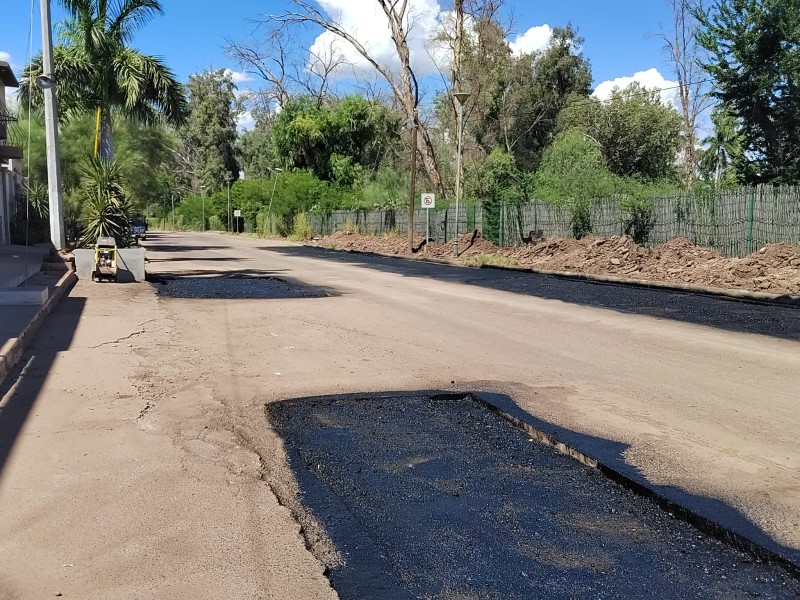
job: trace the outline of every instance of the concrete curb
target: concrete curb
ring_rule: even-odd
[[[20,359],[24,351],[35,335],[44,320],[55,308],[61,300],[72,288],[78,279],[74,271],[69,271],[59,279],[52,294],[22,331],[18,337],[9,339],[0,349],[0,384],[2,384],[8,374]]]
[[[490,268],[502,270],[536,274],[574,280],[613,285],[619,285],[715,296],[735,300],[768,304],[777,304],[800,309],[800,297],[796,296],[711,287],[689,284],[681,284],[656,281],[623,278],[611,276],[598,275],[575,272],[552,271],[525,267],[514,267],[487,265],[472,267],[453,259],[430,258],[420,255],[413,256],[386,254],[369,251],[363,251],[346,248],[336,249],[307,244],[303,244],[309,247],[324,249],[334,252],[344,252],[431,263],[466,268]]]

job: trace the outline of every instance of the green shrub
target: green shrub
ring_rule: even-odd
[[[305,213],[302,213],[295,215],[292,233],[290,237],[296,240],[304,240],[312,237],[312,231],[310,221]]]
[[[114,161],[93,157],[81,166],[82,178],[81,194],[83,201],[83,214],[86,225],[86,229],[79,245],[93,246],[99,236],[113,236],[119,248],[129,247],[133,241],[130,229],[132,210],[128,196],[122,185],[123,172],[120,164]]]
[[[212,231],[226,231],[226,227],[222,221],[217,215],[213,215],[208,218],[208,229]]]

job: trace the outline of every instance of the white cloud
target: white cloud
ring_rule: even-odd
[[[0,51],[0,61],[9,62],[7,63],[12,64],[12,58],[10,53],[5,51]]]
[[[452,31],[454,27],[454,13],[449,10],[443,10],[438,0],[409,0],[405,24],[413,68],[418,79],[449,69],[452,53],[448,43],[437,40],[443,32]],[[319,4],[325,13],[348,33],[354,36],[377,62],[395,72],[400,69],[387,17],[374,0],[319,0]],[[351,76],[366,77],[375,75],[374,68],[350,43],[332,33],[325,31],[317,37],[310,49],[311,54],[307,67],[310,71],[319,71],[319,60],[330,64],[332,57],[342,63],[333,74],[344,79]],[[509,44],[516,55],[544,48],[550,40],[552,29],[549,25],[541,25],[530,29]],[[468,17],[465,21],[465,33],[474,36],[474,25]]]
[[[244,111],[238,116],[237,121],[237,130],[241,133],[253,130],[256,125],[252,112],[248,111]]]
[[[546,24],[532,27],[522,34],[516,36],[515,40],[509,43],[513,55],[518,57],[527,54],[543,50],[547,47],[552,37],[553,31],[549,25]]]
[[[678,109],[680,105],[679,102],[679,93],[676,88],[678,84],[676,81],[667,80],[655,67],[648,70],[638,72],[631,76],[619,77],[615,79],[602,82],[596,88],[593,95],[600,100],[607,100],[611,95],[614,89],[623,89],[632,83],[637,82],[647,89],[659,91],[663,102],[671,105]]]
[[[234,84],[239,85],[239,84],[249,82],[254,80],[253,76],[250,73],[234,71],[230,69],[225,69],[225,73],[230,76]]]
[[[347,32],[355,37],[381,65],[397,70],[399,66],[387,18],[377,3],[371,0],[320,0],[319,3],[325,12]],[[409,0],[405,25],[408,32],[408,42],[411,50],[412,66],[420,77],[436,72],[436,66],[424,49],[439,23],[441,8],[436,0]],[[332,56],[342,60],[347,64],[337,69],[339,76],[374,74],[373,67],[346,41],[330,32],[325,32],[318,36],[311,48],[311,53],[325,60]]]

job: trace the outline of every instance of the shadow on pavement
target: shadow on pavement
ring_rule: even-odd
[[[329,578],[341,598],[407,598],[430,597],[475,598],[603,598],[747,597],[751,595],[793,599],[800,591],[800,584],[788,558],[775,557],[779,565],[761,561],[767,550],[756,558],[701,532],[675,512],[663,510],[638,490],[625,486],[533,439],[497,412],[508,410],[529,422],[531,418],[506,397],[429,392],[402,392],[293,399],[266,405],[267,417],[283,440],[299,494],[286,493],[279,482],[275,488],[302,522],[308,510],[346,560],[330,569]],[[737,510],[715,500],[683,494],[682,499],[693,509],[710,510],[770,544],[783,557],[794,551],[774,543]],[[625,444],[578,434],[538,421],[538,425],[595,451],[623,469]],[[673,488],[649,486],[660,493],[677,491]]]
[[[159,263],[182,262],[243,262],[252,261],[252,258],[226,257],[204,257],[200,258],[181,256],[183,257],[155,258],[148,258],[146,263]]]
[[[85,299],[68,296],[62,299],[58,307],[49,315],[16,367],[6,378],[0,386],[0,476],[17,439],[45,384],[49,373],[58,354],[69,349],[85,306]]]
[[[751,333],[792,340],[800,340],[800,308],[763,302],[741,300],[697,293],[596,282],[490,268],[475,269],[430,263],[409,259],[399,260],[394,258],[365,253],[352,253],[302,246],[288,247],[261,247],[264,251],[349,264],[411,277],[421,277],[461,283],[503,291],[587,306],[711,327],[739,333]]]

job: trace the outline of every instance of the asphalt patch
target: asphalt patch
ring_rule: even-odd
[[[148,280],[153,284],[160,296],[187,299],[288,299],[329,297],[331,293],[321,288],[278,277],[266,276],[241,276],[185,277],[168,277],[148,276]]]
[[[323,525],[344,561],[328,570],[330,581],[343,600],[364,598],[520,599],[537,598],[800,598],[800,581],[779,566],[764,563],[705,534],[594,470],[534,440],[470,396],[401,395],[381,397],[342,397],[293,400],[269,405],[266,414],[283,439],[304,507]]]

